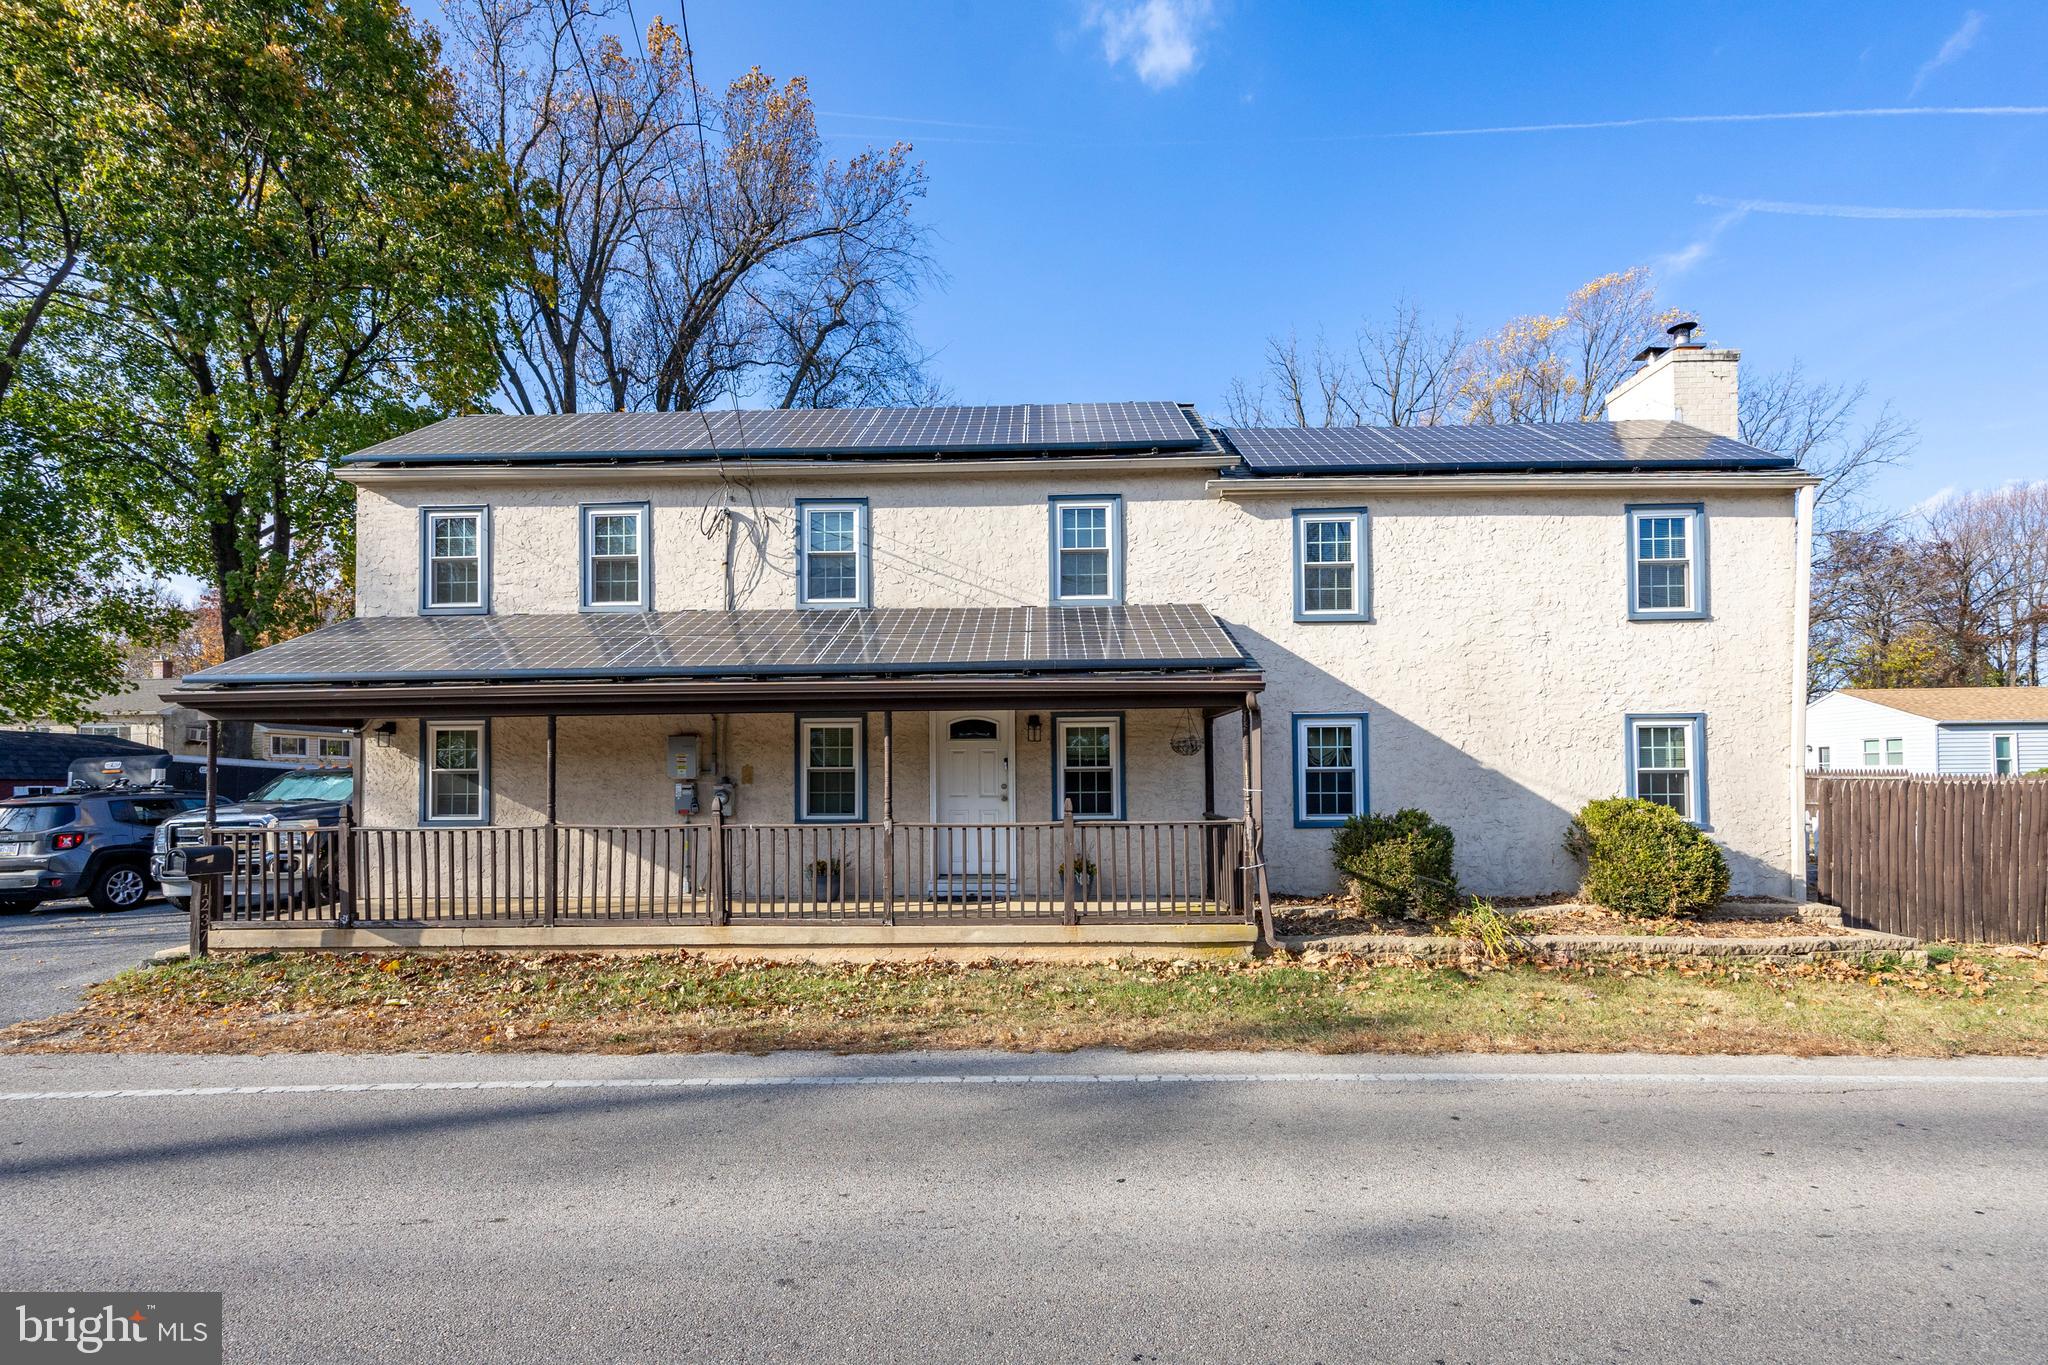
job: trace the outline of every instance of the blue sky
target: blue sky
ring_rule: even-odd
[[[1339,339],[1402,296],[1483,330],[1519,313],[1552,308],[1580,281],[1636,263],[1659,267],[1666,299],[1699,312],[1715,342],[1741,347],[1751,372],[1802,361],[1813,376],[1867,385],[1920,428],[1919,454],[1875,490],[1900,507],[1942,490],[2048,475],[2048,437],[2036,406],[2048,376],[2048,4],[1997,4],[1257,4],[1244,0],[1071,0],[954,5],[696,0],[688,12],[702,80],[719,84],[751,65],[810,78],[822,129],[842,153],[900,137],[913,142],[931,177],[928,210],[949,284],[920,308],[920,332],[963,402],[1172,397],[1218,412],[1231,377],[1254,372],[1267,333],[1325,328]],[[1730,120],[1719,116],[1985,106],[2034,111]],[[1415,137],[1461,130],[1637,120],[1628,125]],[[675,17],[674,0],[644,0],[637,18]]]

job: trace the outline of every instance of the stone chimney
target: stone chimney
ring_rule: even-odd
[[[159,657],[152,662],[151,669],[151,678],[163,680],[173,679],[178,676],[174,659],[167,657]]]
[[[1667,328],[1672,343],[1647,347],[1635,357],[1639,367],[1613,388],[1603,400],[1605,418],[1611,421],[1645,419],[1683,422],[1731,439],[1739,439],[1738,408],[1738,350],[1710,348],[1695,339],[1698,323],[1686,319]]]

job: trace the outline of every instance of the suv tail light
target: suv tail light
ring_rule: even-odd
[[[53,836],[52,845],[55,850],[62,851],[76,848],[84,842],[85,834],[78,832],[60,833]]]

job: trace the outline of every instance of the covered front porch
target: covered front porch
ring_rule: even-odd
[[[760,624],[779,645],[744,667],[655,677],[393,676],[360,648],[355,676],[311,678],[277,647],[248,657],[270,665],[246,683],[195,674],[189,702],[212,717],[319,719],[356,729],[354,798],[338,828],[216,828],[211,837],[236,850],[234,868],[202,916],[214,947],[520,946],[998,952],[1145,950],[1242,951],[1270,930],[1260,846],[1259,672],[1208,614],[1173,617],[1188,662],[1159,659],[1159,612],[1197,609],[1015,610],[1034,619],[996,623],[1028,641],[937,667],[891,666],[891,655],[959,628],[949,612],[865,612]],[[823,669],[819,653],[840,650],[857,631],[863,656]],[[446,652],[484,637],[474,623],[403,621],[404,626],[470,627]],[[1032,653],[1059,666],[1023,670],[1007,653]],[[671,623],[668,633],[688,637],[706,622]]]

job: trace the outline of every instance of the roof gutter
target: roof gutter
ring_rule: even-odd
[[[1817,485],[1821,480],[1804,470],[1743,471],[1674,470],[1657,472],[1337,475],[1297,475],[1209,479],[1204,486],[1211,497],[1234,500],[1284,496],[1367,493],[1429,493],[1474,494],[1546,492],[1641,492],[1678,489],[1709,492],[1788,492]]]

